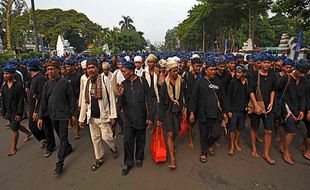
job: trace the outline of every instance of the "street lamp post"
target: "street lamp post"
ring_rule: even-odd
[[[37,27],[36,20],[35,7],[34,0],[31,0],[31,9],[32,13],[33,29],[34,38],[35,46],[35,52],[38,52],[39,50],[38,36]]]

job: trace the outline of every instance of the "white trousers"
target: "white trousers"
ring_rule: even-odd
[[[113,132],[112,132],[110,123],[102,123],[100,119],[92,118],[90,118],[89,122],[89,126],[91,138],[93,143],[94,150],[96,159],[98,160],[103,158],[104,154],[103,140],[104,141],[105,141],[112,150],[115,151],[116,149],[115,143],[115,139],[113,137]]]

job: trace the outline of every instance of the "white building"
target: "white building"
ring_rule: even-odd
[[[74,49],[76,49],[74,47],[70,46],[70,44],[67,39],[66,41],[63,37],[64,36],[58,35],[58,38],[56,48],[57,52],[57,56],[63,56],[65,53],[72,54],[74,53]]]

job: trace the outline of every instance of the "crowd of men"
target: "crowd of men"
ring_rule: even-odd
[[[278,144],[278,149],[286,163],[293,165],[294,161],[290,146],[300,127],[305,138],[302,145],[304,159],[310,160],[310,60],[292,60],[283,56],[274,56],[266,52],[246,56],[229,54],[213,53],[158,52],[153,54],[143,53],[117,54],[109,56],[103,54],[96,57],[86,55],[62,57],[53,56],[48,60],[39,59],[15,60],[3,64],[0,76],[1,90],[1,114],[8,122],[7,127],[13,131],[12,144],[8,152],[8,156],[16,155],[19,132],[25,133],[25,142],[30,141],[32,134],[40,143],[40,147],[46,149],[45,157],[51,156],[56,147],[54,130],[60,141],[56,166],[54,173],[59,175],[63,170],[65,158],[72,153],[73,149],[68,139],[68,128],[75,129],[74,139],[80,139],[80,130],[86,126],[89,128],[95,155],[95,162],[91,166],[92,171],[97,170],[105,161],[103,142],[107,143],[114,160],[118,158],[119,152],[115,144],[116,132],[123,135],[124,165],[121,171],[122,175],[127,175],[134,165],[139,168],[143,166],[147,127],[152,135],[156,127],[164,128],[169,158],[168,168],[173,169],[177,167],[175,151],[175,144],[180,128],[180,123],[186,120],[190,123],[188,131],[188,148],[194,147],[192,130],[195,126],[199,128],[201,152],[198,159],[203,163],[207,162],[208,155],[214,156],[219,138],[223,135],[230,135],[229,155],[233,156],[236,151],[241,152],[242,148],[239,142],[239,137],[245,126],[245,120],[250,119],[251,155],[255,158],[262,157],[270,165],[277,163],[269,153],[274,138]],[[262,122],[265,134],[261,138],[257,133]],[[257,142],[263,143],[263,150],[261,154],[257,151]],[[20,124],[24,118],[28,118],[28,129]],[[302,128],[301,121],[307,129]]]

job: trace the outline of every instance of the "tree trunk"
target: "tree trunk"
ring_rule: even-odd
[[[254,18],[254,11],[250,5],[249,10],[249,31],[248,38],[252,40],[252,41],[254,45],[254,21],[255,23]]]
[[[11,39],[10,24],[10,19],[11,5],[12,5],[10,1],[7,5],[6,10],[6,48],[7,50],[11,50]]]
[[[31,0],[31,5],[32,15],[33,27],[33,31],[35,46],[35,52],[38,52],[39,50],[38,36],[37,29],[36,19],[35,8],[34,0]]]
[[[203,34],[203,36],[202,40],[203,38],[203,43],[202,46],[203,44],[202,51],[203,52],[205,52],[206,47],[206,43],[204,42],[206,42],[205,37],[205,22],[203,19],[203,30],[202,28],[203,32],[202,36]]]

